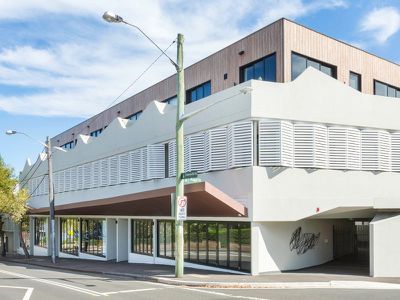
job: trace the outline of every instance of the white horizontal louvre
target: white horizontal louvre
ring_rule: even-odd
[[[147,157],[147,166],[146,179],[151,179],[164,178],[165,176],[165,149],[164,144],[155,144],[153,145],[148,145],[145,149],[147,152],[146,159]]]
[[[84,175],[83,176],[83,188],[85,189],[89,189],[93,186],[91,186],[92,174],[92,163],[88,163],[84,165],[83,168]]]
[[[294,166],[302,168],[325,168],[327,165],[327,127],[323,125],[317,124],[296,123],[294,126]]]
[[[101,167],[101,163],[98,159],[98,161],[94,161],[92,164],[93,173],[92,180],[92,188],[96,188],[100,186],[101,176],[101,170],[100,172]]]
[[[184,138],[184,172],[188,172],[190,169],[190,160],[191,162],[190,153],[190,146],[191,142],[190,137],[186,136]]]
[[[169,142],[168,143],[168,175],[169,177],[173,177],[176,176],[176,144],[174,140]]]
[[[76,189],[78,190],[82,190],[83,188],[83,181],[84,175],[83,166],[81,165],[76,167]]]
[[[328,128],[328,153],[329,169],[348,169],[359,170],[361,165],[361,135],[360,131],[356,128],[349,128],[337,126],[333,126]]]
[[[69,192],[71,189],[71,171],[70,169],[66,169],[64,172],[65,179],[64,180],[64,190],[65,192]]]
[[[70,190],[72,191],[77,190],[77,167],[74,167],[70,169],[71,185]]]
[[[146,180],[148,179],[147,158],[147,147],[145,147],[140,149],[140,173],[141,175],[140,180]]]
[[[390,150],[391,146],[390,135],[388,132],[381,130],[374,130],[366,129],[361,131],[362,143],[362,170],[369,170],[390,171],[390,160],[391,152]]]
[[[217,170],[223,170],[227,168],[227,127],[222,127],[220,128],[212,129],[205,132],[205,172]]]
[[[293,167],[293,154],[294,142],[293,123],[287,121],[270,120],[272,121],[259,121],[259,166],[280,166]]]
[[[58,181],[58,193],[63,193],[64,191],[64,185],[65,177],[65,173],[64,171],[60,171],[59,173],[58,171],[59,176]]]
[[[30,194],[33,196],[35,196],[35,188],[36,178],[33,178],[29,180],[30,184]]]
[[[49,192],[49,187],[48,183],[49,185],[49,180],[48,175],[45,175],[44,182],[43,180],[44,186],[44,194],[48,194]]]
[[[361,133],[359,129],[355,128],[347,128],[347,168],[351,170],[360,170],[361,168]]]
[[[203,172],[204,168],[204,133],[202,132],[197,134],[191,135],[188,137],[189,143],[188,151],[189,155],[188,156],[189,158],[187,162],[185,158],[185,172],[186,170],[186,166],[188,166],[188,171],[192,171]],[[185,147],[185,156],[186,154],[186,149]]]
[[[54,193],[59,193],[59,172],[57,172],[53,174],[53,187]],[[35,189],[36,187],[36,180],[35,182]],[[36,191],[35,194],[36,196]]]
[[[109,184],[111,185],[115,185],[119,184],[119,180],[118,161],[118,156],[113,156],[109,158],[109,175],[110,173]]]
[[[400,132],[393,132],[391,136],[391,163],[392,171],[396,172],[400,172]]]
[[[227,129],[227,146],[228,164],[228,168],[240,167],[251,166],[253,165],[253,123],[248,121],[246,122],[241,122],[230,124]]]
[[[119,156],[119,182],[120,184],[124,184],[129,182],[129,153],[125,153],[120,155]]]
[[[138,150],[132,151],[129,153],[130,159],[130,182],[136,182],[141,180],[141,153],[140,149]]]
[[[100,162],[100,186],[107,186],[108,184],[109,167],[108,163],[108,159],[106,158],[107,159],[102,159]]]

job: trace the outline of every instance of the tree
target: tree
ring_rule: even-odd
[[[25,256],[29,256],[24,239],[22,237],[22,223],[27,212],[28,207],[27,202],[29,195],[26,189],[18,189],[18,180],[13,174],[13,169],[9,167],[5,164],[3,160],[0,155],[0,237],[3,242],[3,246],[2,255],[5,256],[5,234],[3,230],[3,226],[4,222],[2,218],[5,215],[9,216],[12,221],[20,226],[20,237],[22,244],[24,250]]]

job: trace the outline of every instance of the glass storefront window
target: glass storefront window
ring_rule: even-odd
[[[104,257],[106,256],[106,249],[105,245],[106,239],[105,235],[106,225],[106,219],[81,219],[81,252],[93,255]]]
[[[131,252],[148,255],[153,255],[153,224],[152,220],[131,220],[131,232],[132,236],[131,241],[132,245],[131,246]]]
[[[60,251],[69,254],[78,256],[79,248],[79,222],[77,218],[60,218]]]
[[[36,219],[35,217],[35,222],[34,226],[35,230],[35,234],[34,245],[39,246],[45,248],[47,248],[47,222],[47,218],[43,218],[37,217]]]
[[[158,245],[158,256],[160,257],[173,258],[174,256],[174,251],[175,229],[175,225],[174,221],[158,221],[158,227],[157,225],[158,239],[157,237]]]

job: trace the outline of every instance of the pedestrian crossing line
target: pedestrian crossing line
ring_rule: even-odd
[[[126,290],[124,290],[111,292],[107,292],[101,294],[107,296],[109,295],[118,294],[128,293],[141,292],[157,290],[162,289],[160,288],[148,288],[144,289],[140,289]]]

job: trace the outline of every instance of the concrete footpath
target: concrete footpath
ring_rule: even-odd
[[[33,257],[26,259],[22,256],[0,257],[0,263],[7,264],[21,264],[29,266],[58,269],[68,271],[127,277],[139,280],[144,280],[173,285],[213,288],[252,288],[275,289],[333,288],[348,289],[400,289],[400,278],[375,278],[369,277],[365,268],[359,268],[344,264],[330,263],[320,266],[297,271],[280,273],[271,273],[254,276],[243,274],[234,274],[222,272],[185,268],[185,275],[179,279],[174,277],[174,266],[143,264],[133,264],[125,262],[84,260],[80,259],[57,259],[55,266],[48,257]]]

